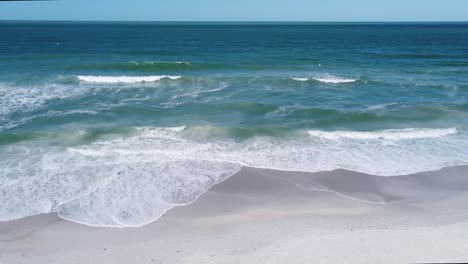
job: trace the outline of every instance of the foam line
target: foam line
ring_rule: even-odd
[[[344,131],[328,131],[312,130],[308,131],[309,135],[314,137],[318,137],[328,139],[348,139],[367,140],[365,139],[376,140],[382,139],[391,140],[408,140],[413,139],[434,138],[457,134],[457,128],[438,129],[416,128],[407,128],[409,129],[389,130],[384,130],[372,132]]]
[[[150,82],[155,82],[160,81],[164,79],[175,80],[182,78],[182,76],[171,76],[164,75],[160,76],[77,76],[77,78],[81,81],[95,83],[129,83]]]

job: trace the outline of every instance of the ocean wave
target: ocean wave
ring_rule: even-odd
[[[182,61],[143,61],[139,62],[135,61],[130,61],[132,62],[114,63],[88,64],[77,65],[70,67],[70,70],[116,70],[121,71],[144,72],[150,72],[187,71],[194,71],[216,69],[227,67],[228,65],[219,64],[203,63],[194,63]]]
[[[445,105],[435,104],[416,104],[410,105],[389,103],[389,104],[372,105],[361,109],[351,110],[345,110],[333,108],[319,107],[311,107],[299,104],[279,106],[265,115],[276,120],[296,121],[303,125],[305,122],[313,123],[316,128],[327,128],[344,127],[348,128],[357,127],[367,127],[372,126],[376,129],[392,129],[391,124],[416,124],[421,127],[434,122],[439,122],[449,120],[454,123],[464,123],[467,117],[466,110],[468,109],[466,104],[449,104]]]
[[[309,80],[309,78],[303,78],[295,77],[290,79],[297,81],[305,82]]]
[[[400,105],[397,103],[385,103],[387,104],[382,104],[372,105],[367,108],[369,110],[381,110],[389,108]]]
[[[92,226],[127,227],[138,227],[156,220],[169,209],[192,202],[212,186],[239,171],[243,166],[290,171],[318,172],[342,169],[384,176],[400,175],[435,170],[445,167],[468,164],[467,131],[453,128],[441,129],[414,129],[368,132],[314,132],[317,136],[311,136],[309,131],[297,131],[286,137],[258,136],[239,141],[228,136],[233,128],[226,128],[214,126],[181,126],[172,128],[143,127],[127,131],[122,136],[100,137],[91,143],[86,142],[72,146],[46,143],[48,137],[2,146],[0,153],[0,202],[0,220],[5,221],[42,213],[57,212],[62,218]],[[61,138],[72,138],[74,143],[79,137],[88,140],[93,137],[86,132],[75,131],[70,135],[55,135],[49,139],[55,142]]]
[[[389,130],[384,130],[373,132],[344,131],[334,131],[332,132],[316,130],[312,130],[308,131],[309,135],[316,137],[324,138],[329,139],[346,139],[369,140],[378,140],[382,139],[391,140],[405,140],[414,139],[433,138],[446,136],[456,134],[457,130],[456,128],[440,129],[414,128],[407,129]]]
[[[182,78],[182,76],[174,76],[162,75],[160,76],[77,76],[77,78],[81,81],[95,83],[107,83],[111,84],[120,83],[126,83],[131,84],[129,83],[151,82],[155,82],[160,81],[164,79],[175,80]]]
[[[171,102],[173,102],[179,98],[187,97],[196,98],[200,95],[203,94],[213,93],[218,92],[223,90],[229,86],[229,83],[225,82],[221,82],[218,87],[210,89],[199,88],[188,92],[176,95],[175,95],[171,98]]]
[[[335,84],[348,83],[352,83],[358,81],[358,79],[351,78],[347,78],[339,77],[328,75],[320,75],[322,76],[310,77],[296,77],[290,78],[293,80],[302,82],[306,82],[312,80],[313,80],[324,83]]]
[[[352,83],[357,81],[358,79],[345,78],[329,76],[330,77],[314,77],[313,79],[320,82],[327,83],[335,84],[346,83]]]

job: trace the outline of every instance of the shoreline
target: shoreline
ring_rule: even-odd
[[[468,260],[468,206],[466,202],[468,187],[468,166],[459,166],[436,171],[403,176],[388,177],[374,176],[341,170],[330,172],[311,173],[289,172],[247,168],[213,187],[190,205],[173,208],[155,222],[139,228],[99,228],[86,226],[61,219],[55,214],[41,215],[0,223],[0,262],[11,263],[224,263],[283,263],[287,261],[297,263],[326,262],[342,262],[345,258],[349,263],[376,262],[386,263],[403,262],[462,262]]]

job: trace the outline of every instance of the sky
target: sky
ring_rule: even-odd
[[[121,21],[468,21],[468,0],[56,0],[58,1],[12,2],[0,1],[0,20],[60,20]]]

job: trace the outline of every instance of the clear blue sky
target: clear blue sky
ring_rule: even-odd
[[[0,2],[0,20],[102,20],[165,21],[468,21],[468,0],[59,0],[47,2]]]

